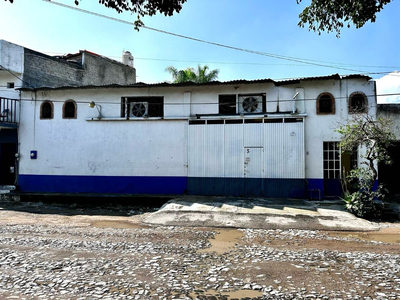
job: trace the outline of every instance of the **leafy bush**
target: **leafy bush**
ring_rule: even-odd
[[[347,178],[346,190],[344,192],[342,200],[345,202],[345,206],[347,210],[359,217],[366,218],[377,218],[381,217],[384,205],[383,204],[384,194],[385,190],[381,184],[375,189],[373,188],[375,180],[374,176],[370,170],[366,168],[358,168],[351,171]],[[348,188],[349,183],[351,183],[351,189],[354,192],[350,192]]]

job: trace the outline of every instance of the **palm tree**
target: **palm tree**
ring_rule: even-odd
[[[172,75],[174,84],[175,83],[191,82],[198,83],[204,83],[213,81],[217,79],[218,77],[219,70],[217,69],[208,72],[209,68],[207,65],[203,66],[198,65],[197,70],[193,68],[189,67],[183,70],[178,70],[172,66],[167,67],[166,70]]]
[[[219,69],[216,69],[209,71],[209,67],[206,65],[205,64],[202,68],[200,65],[198,65],[196,74],[196,78],[195,82],[198,83],[204,83],[214,81],[218,78]]]

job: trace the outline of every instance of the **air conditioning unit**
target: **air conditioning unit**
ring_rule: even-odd
[[[239,96],[239,114],[256,113],[262,113],[263,111],[263,99],[262,95],[254,95],[250,96]]]
[[[131,102],[129,106],[129,117],[134,118],[147,117],[148,115],[148,102]]]

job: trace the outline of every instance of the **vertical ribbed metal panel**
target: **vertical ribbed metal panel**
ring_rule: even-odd
[[[264,174],[265,178],[278,178],[279,170],[282,163],[280,156],[284,146],[280,142],[279,136],[280,134],[280,128],[284,124],[276,123],[269,123],[265,124],[264,131],[264,139],[265,143],[264,146],[265,152],[264,150],[265,156],[265,167]]]
[[[208,125],[204,128],[206,129],[205,144],[204,163],[203,167],[207,169],[205,176],[208,177],[223,177],[224,171],[224,125]]]
[[[233,178],[243,178],[243,167],[244,163],[243,150],[243,124],[230,124],[225,126],[225,138],[224,142],[225,148],[224,152],[225,164],[225,172],[223,176]]]
[[[223,177],[224,171],[224,126],[218,125],[191,125],[189,128],[189,151],[188,155],[189,171],[189,176],[196,177]]]
[[[264,133],[263,135],[264,129],[264,125],[265,124],[262,123],[258,124],[243,124],[244,128],[243,135],[244,133],[243,139],[244,137],[244,147],[263,147],[264,143]]]
[[[204,132],[205,130],[203,125],[189,125],[188,136],[189,141],[188,146],[188,176],[196,176],[205,177],[205,168],[202,167],[204,163],[202,159],[204,151]]]
[[[304,178],[305,174],[304,147],[304,136],[303,123],[299,122],[297,123],[275,123],[265,124],[265,178]]]
[[[222,125],[189,125],[189,148],[188,157],[189,177],[209,177],[244,178],[245,154],[246,148],[262,149],[258,152],[263,154],[261,159],[257,160],[257,154],[252,159],[251,166],[263,171],[257,175],[251,175],[252,178],[281,178],[298,179],[305,178],[304,133],[304,127],[302,122],[294,123],[237,124]],[[253,162],[261,166],[256,168]],[[257,174],[253,169],[252,174]]]

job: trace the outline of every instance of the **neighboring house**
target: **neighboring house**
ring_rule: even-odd
[[[18,143],[17,130],[20,112],[20,93],[17,88],[28,88],[89,85],[132,84],[136,83],[136,72],[133,66],[133,58],[128,51],[123,53],[123,63],[118,62],[87,51],[80,51],[79,53],[53,57],[0,39],[0,185],[14,184],[16,177],[15,155],[18,151]],[[46,114],[52,114],[51,106],[47,106]],[[22,102],[28,99],[21,98]]]
[[[135,194],[179,194],[315,198],[341,195],[339,180],[342,168],[348,170],[359,163],[359,153],[341,156],[337,145],[341,136],[333,130],[355,113],[376,114],[376,96],[374,83],[369,76],[357,75],[342,76],[333,75],[278,81],[269,79],[249,81],[244,80],[198,84],[145,84],[68,87],[21,88],[21,98],[29,101],[21,101],[19,180],[20,191],[24,193]]]
[[[397,141],[392,144],[389,148],[389,154],[393,163],[389,165],[383,164],[378,165],[379,178],[379,182],[384,184],[388,190],[390,195],[400,195],[400,186],[398,181],[398,177],[393,174],[397,174],[400,168],[400,107],[400,103],[388,103],[384,104],[378,104],[377,113],[377,117],[391,120],[393,122],[391,129],[394,134],[395,134]]]

